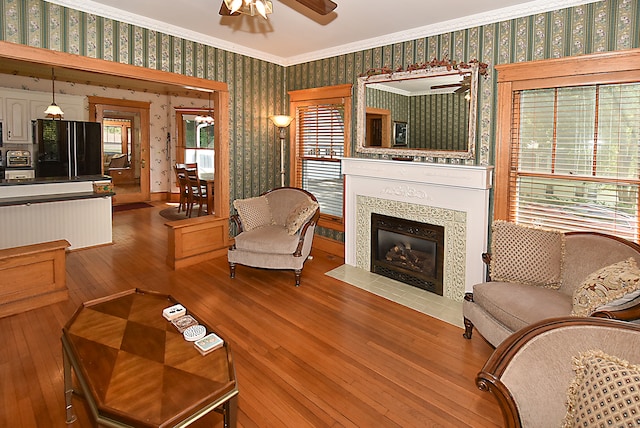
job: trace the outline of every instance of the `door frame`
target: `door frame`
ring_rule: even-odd
[[[116,194],[113,198],[114,204],[150,201],[150,103],[141,101],[115,99],[103,97],[88,96],[89,108],[89,116],[92,120],[102,123],[103,117],[99,112],[105,109],[130,113],[140,113],[140,193],[130,193]]]

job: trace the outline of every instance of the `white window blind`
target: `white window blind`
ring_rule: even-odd
[[[511,133],[510,215],[517,223],[547,226],[567,231],[588,230],[612,234],[635,241],[638,237],[638,221],[640,125],[640,83],[625,83],[514,91]]]
[[[296,116],[297,136],[298,165],[297,172],[302,175],[298,179],[303,188],[316,196],[320,205],[321,213],[341,218],[343,214],[343,179],[340,159],[344,154],[344,105],[328,103],[302,106],[298,107]]]

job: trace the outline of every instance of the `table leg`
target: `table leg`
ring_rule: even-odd
[[[75,422],[77,418],[73,410],[72,401],[73,388],[72,384],[71,367],[70,363],[69,358],[66,351],[63,346],[63,354],[64,388],[66,411],[66,423],[69,424]]]
[[[213,206],[214,192],[214,181],[209,179],[206,183],[207,191],[207,214],[210,215],[212,214],[214,210]]]
[[[236,394],[225,402],[223,406],[224,410],[224,428],[235,428],[237,423],[237,414],[238,394]]]

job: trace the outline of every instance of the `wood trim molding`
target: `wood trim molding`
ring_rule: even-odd
[[[513,92],[519,90],[605,83],[616,83],[640,81],[640,48],[630,50],[618,51],[528,62],[496,65],[498,86],[496,128],[494,199],[494,220],[509,220],[509,198],[512,190],[509,181],[509,172],[512,167],[510,158],[511,130],[511,115],[513,107]]]

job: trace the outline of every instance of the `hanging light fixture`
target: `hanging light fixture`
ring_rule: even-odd
[[[254,16],[258,14],[267,20],[267,15],[272,13],[273,9],[271,0],[224,0],[225,5],[229,10],[231,14],[238,13]]]
[[[210,125],[214,123],[214,120],[211,114],[212,113],[211,106],[211,94],[212,93],[208,92],[208,114],[207,116],[201,115],[197,115],[194,120],[198,123],[205,123]]]
[[[56,118],[62,118],[64,114],[62,110],[55,102],[55,79],[54,70],[52,67],[52,102],[47,108],[44,113],[45,113],[47,117]]]

